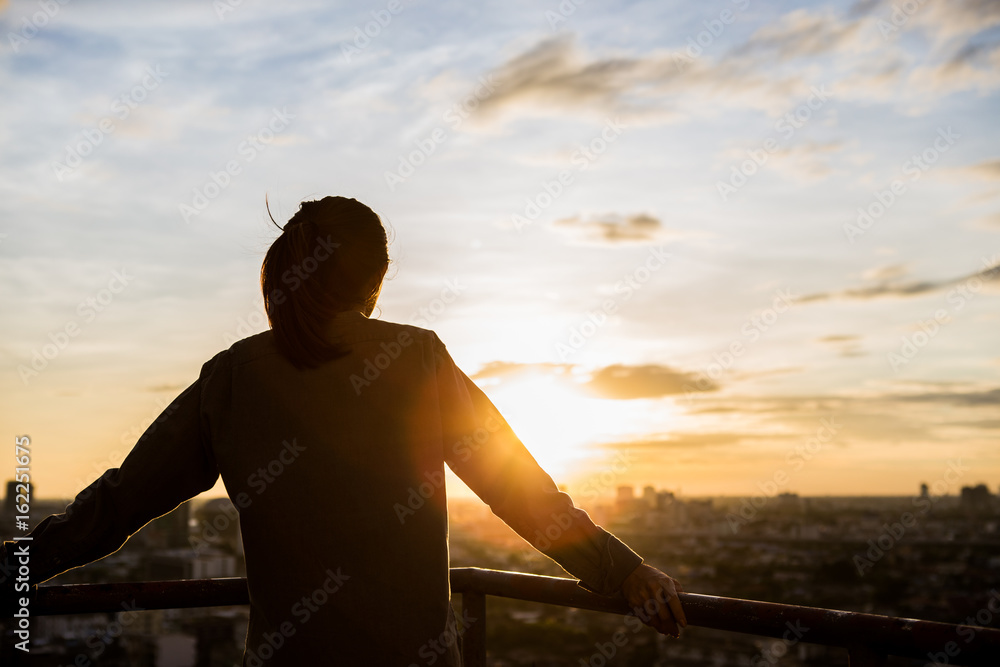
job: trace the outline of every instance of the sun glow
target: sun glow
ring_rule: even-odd
[[[490,386],[484,382],[484,388],[524,444],[543,468],[555,477],[561,477],[588,459],[601,458],[609,454],[598,445],[642,438],[661,429],[665,418],[669,421],[670,415],[661,410],[651,410],[648,401],[618,401],[588,396],[569,376],[528,372]]]

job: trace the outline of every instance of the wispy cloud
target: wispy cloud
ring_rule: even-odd
[[[941,291],[971,280],[979,279],[985,282],[997,281],[1000,277],[1000,263],[996,263],[979,271],[957,278],[934,281],[930,280],[916,281],[902,279],[900,267],[894,265],[875,272],[875,284],[836,291],[822,292],[804,295],[796,300],[800,303],[823,301],[834,299],[849,300],[866,300],[882,298],[903,298],[919,296]]]
[[[530,374],[553,375],[563,375],[571,371],[573,364],[545,363],[525,363],[502,361],[493,361],[484,365],[472,375],[473,379],[481,380],[496,379],[507,379]]]
[[[694,387],[699,380],[699,374],[689,373],[666,366],[650,364],[637,366],[613,365],[602,368],[593,373],[590,380],[584,385],[584,389],[595,396],[623,400],[653,398],[682,394]],[[709,381],[709,385],[704,391],[718,390],[718,384]],[[703,378],[701,387],[705,386]]]
[[[699,391],[711,392],[720,387],[711,381],[706,387],[705,380],[696,373],[691,373],[663,365],[651,364],[633,366],[617,364],[586,370],[574,364],[544,363],[522,363],[503,361],[493,361],[482,366],[472,377],[477,380],[513,380],[527,376],[559,376],[565,378],[591,396],[619,400],[654,398],[683,394],[700,382]]]
[[[966,407],[983,407],[1000,406],[1000,387],[995,388],[946,392],[932,392],[910,395],[902,395],[896,396],[897,400],[926,403],[943,403]]]
[[[993,181],[1000,181],[1000,158],[980,162],[976,164],[960,169],[961,172],[981,179]]]
[[[618,214],[607,214],[589,217],[581,215],[556,220],[551,224],[554,230],[565,233],[580,242],[603,245],[608,244],[612,245],[642,243],[684,236],[681,232],[667,230],[659,219],[649,214],[639,213],[622,215]]]
[[[762,434],[731,432],[714,432],[710,433],[680,433],[668,435],[661,437],[606,443],[600,446],[608,448],[622,448],[630,450],[639,450],[643,449],[656,450],[694,450],[708,448],[736,446],[749,443],[758,444],[762,441],[783,441],[793,436],[786,433],[774,433]]]
[[[803,8],[786,14],[773,24],[758,29],[744,45],[734,50],[733,56],[750,56],[784,62],[799,58],[817,56],[844,51],[852,52],[861,49],[860,34],[861,25],[860,21],[842,20],[831,12],[812,12]]]

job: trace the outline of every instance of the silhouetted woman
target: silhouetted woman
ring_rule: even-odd
[[[271,330],[243,339],[205,363],[197,380],[177,397],[140,439],[119,468],[106,471],[61,514],[45,518],[32,533],[32,581],[39,582],[112,553],[143,525],[214,485],[220,475],[239,514],[251,602],[244,665],[460,665],[457,636],[472,619],[455,620],[450,602],[445,463],[512,528],[581,581],[582,586],[605,595],[623,594],[634,607],[659,599],[651,625],[674,636],[685,622],[673,579],[646,564],[622,542],[592,522],[537,464],[483,392],[457,367],[434,331],[370,319],[389,262],[385,229],[376,213],[354,199],[328,197],[303,203],[265,255],[260,279]]]

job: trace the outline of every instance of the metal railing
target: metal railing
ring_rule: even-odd
[[[846,648],[851,667],[884,665],[889,655],[928,660],[930,655],[945,655],[951,665],[1000,665],[1000,629],[964,626],[936,622],[689,593],[680,594],[689,625],[783,639],[797,623],[810,629],[801,642]],[[245,578],[210,579],[128,583],[39,586],[31,606],[33,615],[54,615],[120,611],[125,599],[145,610],[240,605],[250,603]],[[624,599],[601,596],[585,590],[571,579],[474,568],[452,568],[451,590],[462,595],[463,614],[484,621],[471,624],[463,634],[463,655],[466,667],[486,667],[486,596],[494,596],[624,615],[634,613]]]

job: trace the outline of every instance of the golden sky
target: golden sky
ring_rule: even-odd
[[[3,282],[0,423],[8,437],[31,435],[33,480],[41,496],[71,496],[123,458],[144,428],[216,352],[265,327],[257,281],[264,252],[276,233],[264,209],[265,194],[281,222],[304,200],[342,194],[370,204],[390,226],[392,266],[376,317],[434,329],[462,368],[485,389],[542,465],[573,492],[648,484],[692,495],[756,493],[779,476],[782,490],[808,494],[914,494],[959,459],[970,469],[956,484],[1000,485],[1000,280],[1000,104],[1000,4],[971,2],[924,3],[907,15],[889,2],[776,3],[536,3],[333,6],[321,2],[255,3],[66,3],[42,22],[35,2],[2,3],[4,120],[0,130],[0,278]]]

